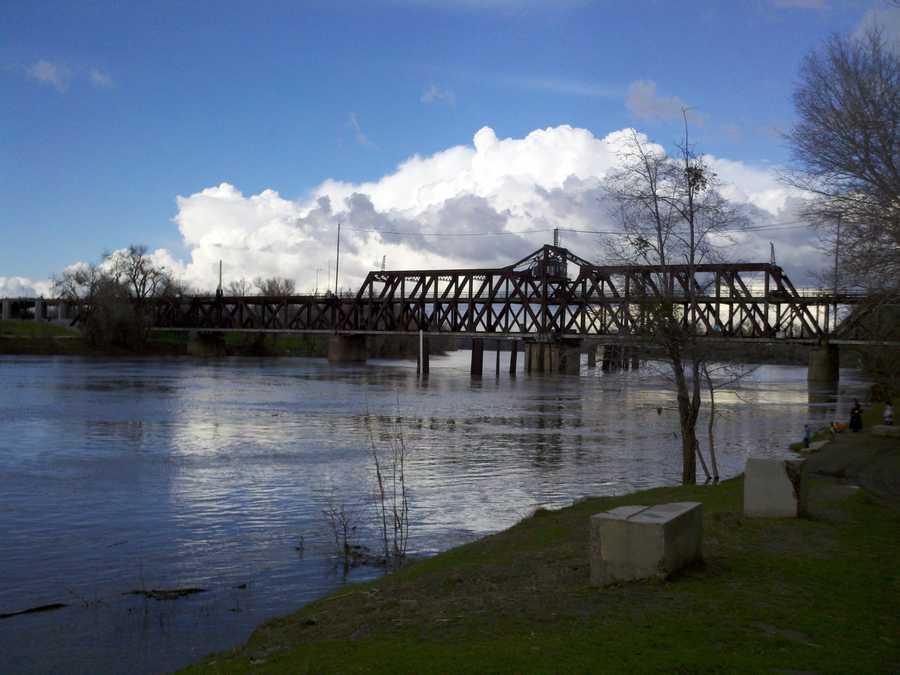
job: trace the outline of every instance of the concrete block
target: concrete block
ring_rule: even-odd
[[[366,339],[364,335],[334,335],[329,336],[327,356],[329,362],[335,363],[348,362],[366,362],[367,358],[367,352]]]
[[[792,518],[804,515],[806,511],[807,483],[803,478],[802,471],[805,460],[786,460],[755,458],[748,458],[744,476],[744,514],[749,517]]]
[[[702,558],[702,504],[697,502],[678,502],[648,507],[640,505],[621,507],[591,516],[591,585],[601,585],[646,578],[665,578],[689,564]]]
[[[900,438],[900,426],[890,425],[874,425],[872,428],[872,434],[876,436]]]

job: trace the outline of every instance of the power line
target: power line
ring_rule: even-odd
[[[342,229],[360,232],[374,233],[384,235],[408,236],[413,237],[430,237],[447,238],[470,237],[509,236],[552,232],[553,228],[527,230],[517,231],[483,232],[447,233],[439,233],[412,231],[402,231],[382,230],[374,228],[363,228],[345,227]]]
[[[496,237],[501,236],[519,236],[531,234],[551,233],[555,230],[580,234],[615,236],[627,236],[628,233],[618,230],[613,231],[587,230],[575,228],[545,228],[514,231],[484,232],[452,232],[448,233],[411,231],[384,230],[375,228],[355,227],[344,226],[343,229],[362,233],[372,233],[381,235],[438,238]],[[788,221],[780,223],[771,223],[739,228],[715,230],[709,233],[732,234],[746,232],[756,232],[773,230],[807,228],[811,226],[806,221]]]

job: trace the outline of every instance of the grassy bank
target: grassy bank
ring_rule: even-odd
[[[741,514],[742,480],[734,479],[715,486],[662,488],[616,498],[595,498],[556,512],[541,511],[506,531],[413,564],[395,574],[370,583],[354,585],[259,628],[246,644],[230,653],[210,657],[188,672],[723,672],[896,672],[900,667],[900,509],[821,477],[813,483],[810,518],[798,520],[745,519]],[[625,504],[650,504],[688,500],[704,502],[704,563],[670,581],[627,584],[600,590],[588,586],[588,519],[591,514]],[[868,434],[861,434],[853,442],[868,443]],[[893,444],[882,451],[900,453]]]
[[[0,336],[10,338],[37,338],[80,337],[78,331],[70,327],[41,321],[10,319],[12,320],[0,320]]]
[[[867,403],[867,402],[863,404],[863,412],[862,417],[864,429],[869,429],[871,426],[883,423],[883,418],[884,402]],[[839,436],[830,430],[829,425],[816,430],[814,430],[810,438],[811,443],[823,441],[833,441]],[[801,440],[790,444],[789,449],[796,452],[804,452],[804,444]],[[854,433],[845,428],[840,434],[851,434]],[[849,420],[836,420],[839,421],[849,423]]]

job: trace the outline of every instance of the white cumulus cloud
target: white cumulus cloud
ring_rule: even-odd
[[[585,129],[563,126],[536,130],[521,138],[499,138],[490,126],[478,130],[471,144],[451,147],[429,156],[412,156],[377,181],[358,183],[327,179],[301,200],[288,199],[271,189],[247,196],[228,182],[177,199],[176,221],[191,257],[182,264],[162,250],[153,255],[169,255],[168,265],[196,286],[208,289],[215,287],[219,260],[223,261],[225,280],[277,275],[296,279],[299,289],[312,290],[318,273],[320,290],[334,283],[325,279],[329,263],[334,267],[337,224],[342,224],[341,287],[355,287],[386,256],[388,269],[503,266],[552,240],[552,227],[607,231],[617,227],[603,194],[602,180],[619,162],[619,152],[633,131],[625,129],[599,137]],[[725,195],[743,206],[756,224],[795,219],[798,195],[780,184],[773,170],[708,155],[707,160],[725,184]],[[772,231],[742,235],[739,248],[728,252],[733,259],[768,260],[768,241],[775,240],[780,261],[795,278],[802,278],[815,263],[809,249],[811,238],[806,230]],[[562,232],[562,243],[584,257],[597,260],[601,254],[597,236]]]
[[[52,283],[48,280],[33,280],[28,278],[16,276],[0,276],[0,298],[31,297],[36,297],[40,296],[49,297],[52,295]]]

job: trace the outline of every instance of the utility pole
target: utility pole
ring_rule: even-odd
[[[337,247],[335,269],[335,296],[339,295],[338,294],[339,265],[340,247],[340,237],[341,223],[339,223],[337,233]]]
[[[319,272],[322,271],[322,268],[316,268],[315,272],[316,276],[315,285],[314,295],[318,295],[318,292]]]

